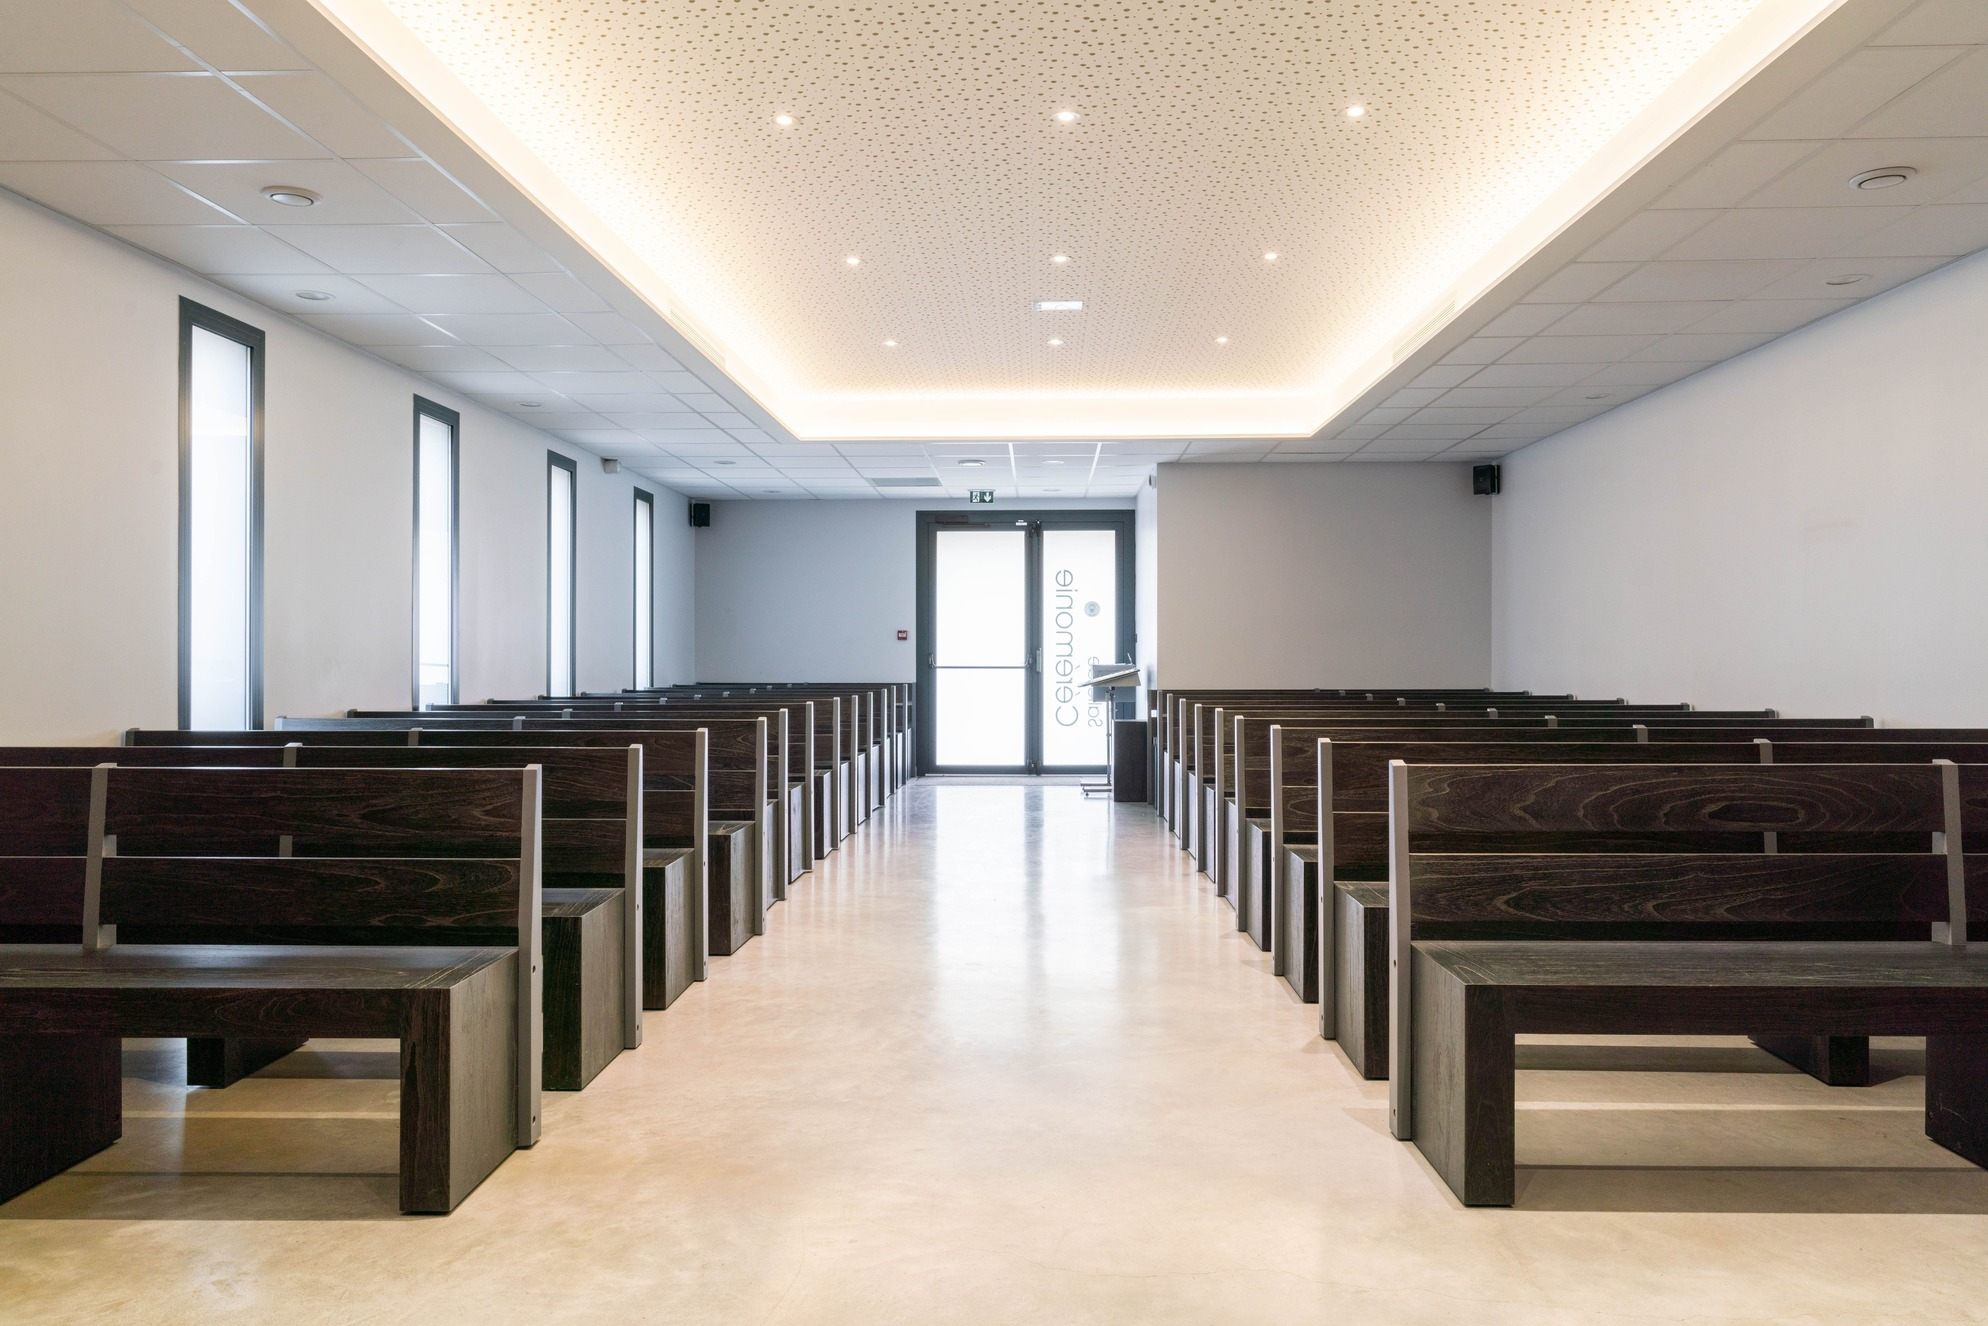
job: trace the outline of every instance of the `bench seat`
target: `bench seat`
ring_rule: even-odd
[[[449,1212],[517,1146],[517,949],[400,946],[118,945],[91,954],[70,946],[0,945],[0,1200],[13,1196],[114,1143],[122,1132],[119,1038],[239,1037],[300,1040],[312,1037],[391,1038],[401,1041],[400,1203],[404,1212]]]
[[[1978,1165],[1988,1164],[1988,952],[1954,950],[1927,942],[1467,941],[1416,940],[1412,947],[1413,1084],[1409,1100],[1413,1138],[1453,1191],[1468,1205],[1510,1205],[1514,1197],[1514,1036],[1527,1033],[1608,1034],[1924,1035],[1928,1038],[1925,1130],[1930,1138]]]

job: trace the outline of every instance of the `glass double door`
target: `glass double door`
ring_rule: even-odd
[[[923,768],[930,772],[1089,772],[1106,767],[1111,708],[1079,684],[1096,666],[1132,659],[1131,600],[1131,512],[1003,512],[985,514],[921,513],[919,572]]]

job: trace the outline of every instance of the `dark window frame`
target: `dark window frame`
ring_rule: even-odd
[[[412,433],[413,502],[412,594],[411,599],[411,695],[413,709],[421,709],[421,428],[424,417],[447,425],[450,431],[450,464],[451,486],[450,523],[451,575],[449,591],[450,636],[450,670],[448,703],[459,703],[461,666],[460,649],[460,413],[416,394],[413,398]]]
[[[545,606],[546,649],[545,654],[546,695],[551,698],[565,698],[553,696],[552,528],[551,524],[552,470],[564,470],[569,477],[567,666],[570,692],[578,692],[577,665],[577,577],[578,523],[577,519],[578,469],[576,461],[557,452],[548,451],[546,502],[547,521],[545,562],[547,583]]]
[[[236,341],[250,350],[250,464],[247,635],[248,727],[259,730],[264,724],[264,454],[266,334],[260,329],[182,296],[179,300],[178,451],[178,727],[188,728],[191,717],[192,545],[191,512],[192,413],[191,390],[193,336],[196,328]]]
[[[640,487],[634,487],[631,511],[631,533],[638,545],[637,552],[639,557],[640,509],[646,505],[649,519],[647,557],[649,573],[649,648],[650,676],[645,679],[640,671],[641,647],[639,632],[641,618],[639,598],[633,603],[631,673],[635,690],[646,689],[655,686],[656,632],[656,615],[655,606],[656,584],[655,564],[656,550],[656,506],[654,494]]]

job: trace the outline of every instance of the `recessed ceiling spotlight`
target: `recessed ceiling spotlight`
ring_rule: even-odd
[[[1593,393],[1585,395],[1585,399],[1591,401],[1597,401],[1607,399],[1612,393],[1602,392],[1600,393]]]
[[[1859,190],[1866,191],[1889,189],[1906,183],[1918,173],[1916,168],[1905,166],[1894,166],[1867,171],[1853,177],[1850,183]]]
[[[1273,251],[1265,251],[1262,256],[1263,261],[1267,263],[1272,263],[1278,260],[1279,256],[1278,252]]]
[[[881,344],[886,348],[897,348],[898,342],[894,339],[886,339]]]
[[[737,462],[732,460],[718,459],[714,463],[719,466],[733,466]]]
[[[970,458],[958,460],[957,464],[962,467],[971,468],[979,468],[984,466],[985,462],[981,459]]]
[[[1868,273],[1847,273],[1826,279],[1823,283],[1828,286],[1835,287],[1853,286],[1871,278]]]
[[[315,302],[328,301],[334,299],[334,295],[326,291],[310,289],[296,291],[295,296],[300,299]]]
[[[1362,118],[1368,113],[1365,105],[1356,103],[1346,107],[1345,114],[1347,118],[1357,120]]]
[[[1217,336],[1214,340],[1217,345],[1225,345],[1229,343],[1229,337],[1225,335]]]
[[[1051,347],[1061,347],[1064,343],[1061,338],[1052,337],[1046,343]]]
[[[782,112],[773,116],[773,122],[778,126],[784,128],[792,127],[797,121],[791,113]]]
[[[1057,253],[1051,257],[1052,264],[1063,265],[1068,263],[1071,260],[1067,254]]]
[[[845,264],[850,267],[855,267],[860,265],[862,260],[859,255],[852,254],[845,257]]]
[[[1070,109],[1062,109],[1055,113],[1054,118],[1058,123],[1067,124],[1076,123],[1081,117],[1077,111]]]
[[[1065,464],[1065,461],[1058,459],[1046,459],[1043,463],[1048,466],[1061,466]]]
[[[534,400],[522,400],[515,403],[519,408],[534,409],[541,408],[542,402]]]
[[[1062,490],[1058,487],[1048,487],[1043,490],[1046,493],[1056,493]]]
[[[768,489],[761,492],[766,495],[778,495],[781,490],[774,490]]]
[[[1033,305],[1034,311],[1041,312],[1058,312],[1081,311],[1084,305],[1082,300],[1038,300]]]
[[[296,186],[274,185],[263,188],[260,193],[268,200],[283,206],[301,208],[314,206],[319,200],[319,195],[311,190]]]

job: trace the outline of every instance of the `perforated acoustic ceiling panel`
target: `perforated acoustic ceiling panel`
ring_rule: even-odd
[[[1550,230],[1586,198],[1542,219],[1536,213],[1602,153],[1627,148],[1624,169],[1831,3],[1827,0],[1202,0],[835,3],[756,0],[324,0],[351,32],[636,285],[801,437],[1307,434],[1365,384],[1358,376],[1455,297],[1459,282],[1528,221]],[[1034,312],[1043,299],[1083,300],[1082,312]]]

